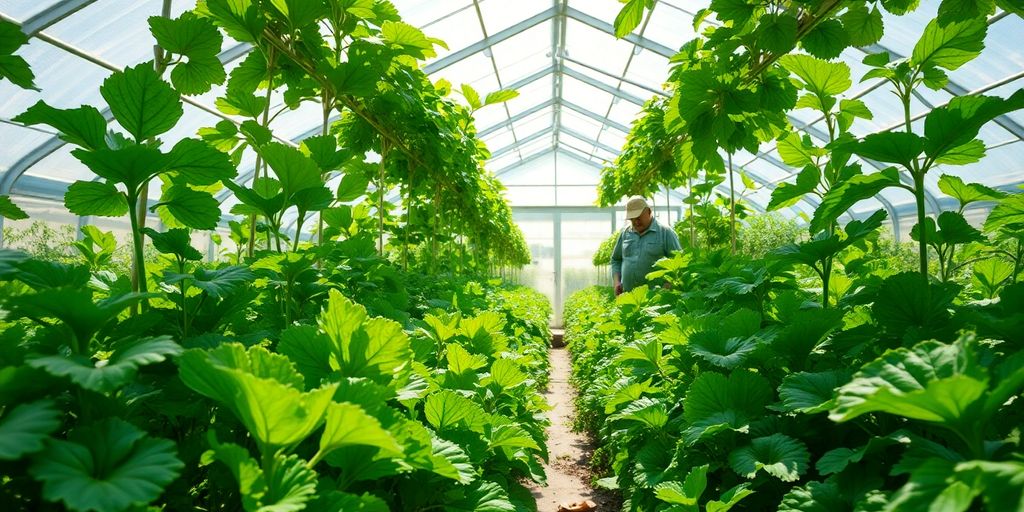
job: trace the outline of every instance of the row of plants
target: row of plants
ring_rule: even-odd
[[[574,384],[578,390],[576,427],[589,431],[600,443],[592,463],[605,477],[596,484],[622,491],[626,510],[848,510],[855,511],[968,510],[1018,510],[1023,504],[1024,451],[1019,442],[1024,384],[1024,284],[1019,270],[993,287],[984,279],[986,261],[974,263],[975,278],[963,284],[922,276],[906,258],[878,233],[878,218],[871,227],[852,222],[845,230],[856,240],[835,255],[838,276],[829,293],[835,305],[825,310],[812,271],[790,258],[797,244],[781,247],[759,260],[726,251],[694,251],[663,260],[650,278],[668,280],[671,289],[640,287],[613,300],[610,289],[596,286],[571,296],[565,305],[566,341],[572,353]],[[988,224],[999,225],[996,212]]]
[[[535,510],[524,481],[543,482],[545,404],[538,390],[546,383],[549,304],[538,292],[491,281],[408,273],[376,255],[370,236],[329,243],[329,252],[266,253],[248,264],[201,264],[183,229],[150,234],[161,255],[153,265],[163,274],[148,294],[133,292],[127,275],[91,269],[85,259],[76,264],[47,261],[9,250],[0,252],[0,286],[7,315],[0,328],[0,465],[5,476],[0,485],[0,502],[5,510],[40,510],[52,503],[71,510],[123,511],[147,505],[176,510]],[[146,298],[150,305],[132,314]]]

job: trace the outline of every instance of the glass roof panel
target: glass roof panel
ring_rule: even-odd
[[[551,43],[552,21],[545,21],[493,46],[496,63],[504,81],[510,83],[551,66]]]
[[[1024,87],[1024,76],[1016,80],[1001,86],[985,93],[986,95],[999,96],[1005,98],[1007,98],[1017,91]],[[1006,114],[1007,118],[1008,117],[1020,125],[1024,125],[1024,110],[1020,110]],[[1018,72],[1019,75],[1024,75],[1024,72]]]
[[[613,102],[612,106],[608,114],[608,118],[623,125],[630,126],[642,109],[642,106],[623,99],[615,98]]]
[[[617,76],[623,70],[632,48],[632,44],[624,44],[611,35],[570,18],[566,23],[566,52],[569,57],[584,64],[600,69]]]
[[[658,90],[662,89],[661,84],[668,78],[670,67],[668,59],[652,51],[644,49],[639,49],[633,56],[626,74],[628,79]],[[647,92],[643,97],[647,97],[651,94]]]
[[[435,16],[436,21],[426,25],[419,25],[413,24],[422,28],[426,35],[439,38],[445,41],[449,48],[447,51],[443,47],[435,46],[436,59],[444,58],[452,52],[457,51],[483,39],[483,36],[475,9],[471,8],[471,2],[455,2],[466,6],[455,11],[443,10],[433,10],[435,2],[431,0],[422,2]],[[395,3],[401,13],[405,17],[404,1]]]
[[[502,106],[489,106],[474,112],[474,118],[475,126],[491,126],[500,123],[508,122],[508,117],[506,109]]]
[[[563,206],[593,206],[597,201],[597,189],[592,186],[563,186],[556,188],[557,201],[556,204]]]
[[[401,14],[404,21],[418,27],[428,28],[447,16],[467,10],[472,11],[472,0],[392,0],[394,4]]]
[[[569,102],[584,108],[585,109],[603,115],[607,112],[614,96],[591,85],[585,83],[572,77],[564,76],[562,83],[562,98]]]
[[[679,49],[684,43],[696,37],[692,26],[693,16],[665,2],[659,2],[656,6],[643,34],[643,36],[675,50]],[[690,8],[699,9],[699,8],[690,4]]]
[[[552,85],[550,77],[537,80],[518,89],[520,96],[506,103],[511,115],[515,115],[544,102],[552,98]]]
[[[48,29],[47,34],[87,53],[122,68],[153,59],[153,51],[152,46],[155,42],[150,34],[147,18],[161,15],[161,2],[134,2],[127,4],[120,0],[98,0]],[[189,8],[186,2],[172,3],[171,17],[176,17]]]
[[[986,157],[979,162],[962,166],[939,165],[932,169],[925,177],[927,185],[938,192],[938,179],[943,174],[948,174],[960,177],[966,182],[979,182],[991,187],[997,187],[1016,184],[1024,181],[1024,141],[1015,143],[988,150]]]
[[[557,161],[557,175],[556,177],[558,185],[586,185],[595,186],[600,182],[599,169],[592,165],[581,162],[574,158],[560,156]]]
[[[504,174],[501,177],[502,182],[507,186],[536,185],[555,185],[555,176],[553,170],[555,163],[555,153],[552,152],[538,158],[525,163],[514,170]]]
[[[594,147],[591,142],[577,137],[564,132],[559,134],[558,140],[560,145],[570,147],[578,151],[588,157],[593,153]]]
[[[561,124],[582,135],[587,137],[596,139],[601,129],[601,125],[590,118],[577,113],[570,109],[562,107],[561,112]]]
[[[494,150],[515,142],[515,137],[512,131],[508,129],[500,129],[484,138],[483,140],[489,149]]]
[[[597,140],[602,143],[611,147],[620,149],[624,147],[626,139],[626,134],[623,133],[616,129],[606,126],[601,132]]]
[[[32,17],[39,14],[62,2],[59,1],[39,1],[33,2],[22,0],[0,0],[0,12],[1,12],[19,22],[23,22]]]
[[[514,164],[518,164],[520,161],[518,154],[515,152],[511,152],[492,159],[488,160],[485,167],[493,172],[498,173],[507,167]],[[504,175],[502,175],[502,179],[504,179]]]
[[[905,15],[899,16],[892,15],[883,9],[883,23],[885,28],[879,44],[902,57],[909,56],[918,41],[923,30],[927,23],[936,17],[937,9],[939,2],[931,1],[921,2],[918,9]]]
[[[547,129],[552,128],[552,121],[551,108],[549,107],[514,123],[513,128],[519,138],[523,138],[519,134],[528,134]]]
[[[5,141],[0,146],[0,176],[39,145],[57,136],[45,130],[37,130],[6,123],[0,123],[0,140]]]
[[[478,4],[488,35],[493,35],[553,6],[552,0],[517,0],[513,2],[506,0],[480,0]]]
[[[68,53],[61,51],[38,39],[30,39],[28,44],[17,51],[30,65],[36,77],[35,82],[40,91],[21,90],[6,80],[0,81],[0,115],[6,118],[14,117],[39,100],[45,98],[48,104],[58,108],[74,108],[87,103],[101,108],[105,105],[99,92],[99,86],[106,77],[110,75],[110,71],[95,65]],[[68,80],[68,76],[74,76],[75,80]]]

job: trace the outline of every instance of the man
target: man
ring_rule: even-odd
[[[676,234],[671,227],[661,226],[653,217],[650,207],[643,197],[633,196],[628,201],[626,207],[626,218],[631,224],[620,233],[613,250],[611,264],[616,296],[646,283],[646,274],[650,273],[655,262],[664,257],[670,256],[672,252],[680,250],[681,246]]]

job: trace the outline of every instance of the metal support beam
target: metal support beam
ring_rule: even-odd
[[[528,136],[520,139],[516,142],[511,143],[496,150],[491,152],[491,159],[497,158],[531,142],[552,133],[554,131],[553,127],[549,127]]]
[[[571,129],[562,126],[559,133],[564,133],[585,141],[592,144],[596,147],[617,156],[620,154],[620,150],[616,149],[594,140]]]
[[[570,7],[566,11],[566,16],[603,32],[615,38],[615,30],[612,24]],[[633,34],[627,34],[623,39],[643,48],[649,50],[666,58],[670,58],[678,53],[678,51],[646,38]]]
[[[546,108],[557,104],[555,99],[551,98],[517,114],[509,118],[508,120],[492,125],[476,134],[478,138],[483,138],[492,133],[506,127],[510,126],[510,124],[514,123]]]
[[[641,106],[646,102],[644,100],[601,81],[597,80],[590,76],[579,72],[571,68],[563,68],[562,74],[571,77],[617,97]]]
[[[596,121],[601,124],[612,127],[626,134],[628,134],[630,130],[628,127],[598,114],[590,111],[578,105],[562,99],[558,104]]]
[[[423,71],[429,75],[446,68],[486,48],[510,38],[522,32],[553,18],[557,15],[557,7],[552,7],[520,22],[508,28],[439,59],[424,66]]]
[[[35,15],[25,20],[21,25],[21,31],[26,35],[31,37],[95,2],[95,0],[68,0],[57,2],[50,7]]]

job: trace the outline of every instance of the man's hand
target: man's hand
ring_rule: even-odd
[[[623,287],[621,283],[617,283],[614,288],[615,292],[615,296],[620,296],[623,292]]]

